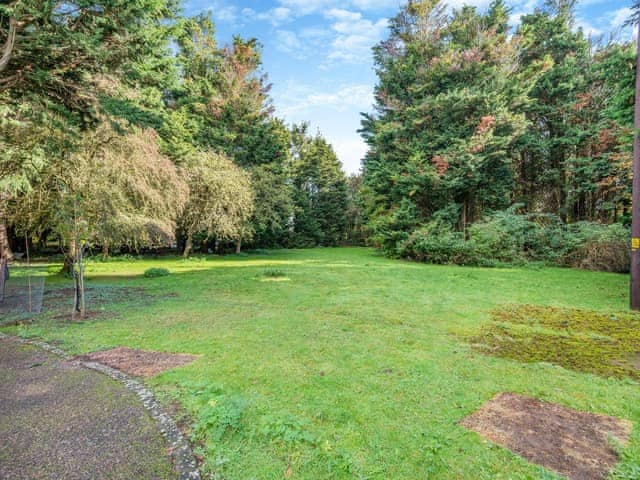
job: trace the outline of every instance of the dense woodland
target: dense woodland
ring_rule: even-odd
[[[0,244],[3,257],[11,257],[12,249],[25,250],[25,240],[35,247],[57,242],[71,258],[78,248],[91,247],[104,253],[178,245],[187,256],[191,251],[223,251],[241,248],[242,244],[262,247],[336,245],[345,240],[348,183],[333,149],[320,134],[310,133],[306,124],[289,127],[274,115],[266,77],[262,72],[258,40],[235,38],[225,47],[216,43],[214,25],[209,17],[183,18],[174,0],[80,0],[68,2],[29,0],[0,5],[0,41],[4,43],[0,71]]]
[[[534,260],[617,271],[627,269],[635,54],[633,42],[587,38],[575,25],[572,0],[553,0],[522,18],[515,30],[508,25],[510,13],[503,0],[495,0],[485,12],[469,6],[452,12],[436,0],[410,1],[390,23],[390,37],[372,49],[378,76],[375,111],[364,115],[361,132],[369,146],[361,174],[347,179],[330,144],[305,124],[289,126],[275,115],[267,78],[262,70],[259,40],[236,37],[227,45],[218,45],[210,16],[183,17],[178,0],[20,0],[0,5],[0,254],[11,259],[12,251],[56,245],[70,258],[88,247],[103,254],[178,246],[183,253],[239,251],[243,247],[282,247],[370,243],[393,255],[434,262],[490,265]]]
[[[393,254],[438,262],[478,263],[509,262],[536,259],[604,269],[623,270],[628,266],[628,230],[630,213],[635,59],[635,45],[615,37],[609,41],[588,38],[575,24],[573,0],[548,0],[544,7],[521,17],[516,29],[509,28],[510,13],[503,0],[495,0],[484,13],[470,6],[449,13],[442,4],[432,1],[409,2],[391,22],[389,37],[373,49],[378,76],[375,111],[364,118],[362,132],[371,149],[364,161],[363,197],[369,234],[375,243]]]

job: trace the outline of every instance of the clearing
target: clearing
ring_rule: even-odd
[[[591,368],[588,372],[567,368],[546,358],[520,359],[508,354],[492,355],[476,345],[478,336],[495,322],[494,314],[520,305],[556,307],[552,312],[574,309],[608,315],[622,314],[627,304],[628,276],[553,268],[489,269],[425,265],[384,258],[365,248],[319,249],[264,252],[225,257],[134,259],[89,263],[87,270],[89,288],[104,301],[93,303],[99,314],[84,322],[70,322],[54,309],[57,296],[45,293],[42,313],[33,324],[4,327],[4,333],[41,337],[76,355],[122,347],[154,352],[197,355],[194,362],[145,379],[166,403],[180,406],[198,439],[197,453],[205,459],[205,471],[226,479],[471,479],[555,479],[561,477],[464,428],[460,423],[501,392],[511,392],[585,412],[616,417],[634,424],[627,446],[613,445],[621,455],[612,479],[640,479],[640,391],[635,379]],[[148,280],[142,273],[150,267],[167,268],[172,275]],[[70,280],[49,275],[46,289],[66,287]],[[532,331],[545,333],[552,327],[537,322]],[[502,349],[503,343],[496,341],[485,346]],[[587,334],[598,340],[607,335],[596,332]]]

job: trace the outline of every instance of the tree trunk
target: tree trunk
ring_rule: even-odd
[[[13,254],[10,247],[9,243],[8,232],[6,222],[6,202],[0,195],[0,258],[6,259],[7,262],[13,260]]]
[[[188,231],[186,240],[185,249],[183,255],[185,259],[188,258],[191,252],[193,246],[193,242],[192,233]]]
[[[236,242],[236,247],[235,252],[236,254],[240,254],[241,252],[242,239],[240,238],[238,238]]]
[[[63,265],[61,271],[62,274],[67,275],[72,275],[75,261],[75,255],[76,255],[74,243],[72,242],[69,248],[68,252],[66,252]]]

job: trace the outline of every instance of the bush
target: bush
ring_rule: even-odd
[[[395,231],[395,238],[399,239],[394,253],[400,256],[430,263],[490,266],[502,264],[520,264],[532,261],[591,270],[628,273],[630,260],[629,229],[620,224],[607,225],[587,222],[565,225],[556,215],[528,215],[515,213],[515,206],[508,210],[492,214],[469,228],[469,239],[465,241],[463,234],[454,230],[451,226],[437,219],[403,237]],[[393,236],[387,234],[386,241],[392,240]]]
[[[605,225],[593,223],[583,222],[569,226],[567,234],[567,245],[565,254],[563,258],[563,263],[568,266],[585,269],[621,273],[628,273],[630,264],[630,233],[627,228],[619,224]]]
[[[164,277],[170,275],[170,271],[164,268],[149,268],[151,269],[147,269],[144,273],[145,278],[151,278]]]
[[[453,231],[454,230],[432,223],[413,232],[406,241],[402,242],[397,250],[398,255],[420,261],[438,264],[447,264],[451,263],[460,264],[465,264],[474,263],[473,258],[473,254],[470,244],[464,240],[462,233]]]
[[[248,406],[248,401],[240,396],[220,395],[211,398],[204,407],[202,407],[199,413],[198,419],[194,426],[195,430],[201,435],[207,434],[213,439],[217,441],[221,440],[225,434],[241,430],[243,415]]]
[[[512,209],[502,212],[498,212],[471,226],[469,230],[469,241],[476,263],[488,263],[494,261],[509,263],[521,263],[526,260],[527,256],[537,242],[540,227],[523,215],[515,214]]]

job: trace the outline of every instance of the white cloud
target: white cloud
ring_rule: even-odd
[[[354,137],[349,137],[347,138],[342,138],[332,139],[331,143],[339,159],[342,163],[345,171],[349,174],[359,172],[361,165],[361,161],[364,157],[368,148],[364,140]]]
[[[610,25],[612,29],[617,29],[623,26],[623,25],[632,15],[632,9],[628,7],[624,7],[614,11],[610,14],[611,19],[610,21]]]
[[[308,113],[322,109],[326,109],[336,112],[341,112],[357,110],[364,111],[369,110],[374,103],[373,86],[364,84],[343,84],[333,89],[326,89],[318,92],[318,88],[310,85],[302,85],[291,82],[274,93],[279,112],[284,115],[291,121],[302,121]]]
[[[326,18],[333,21],[331,28],[335,34],[327,57],[330,63],[340,62],[351,63],[358,63],[369,62],[371,58],[371,48],[381,40],[388,25],[388,20],[383,18],[374,22],[363,17],[361,13],[340,9],[331,9],[324,14]]]
[[[255,20],[266,21],[270,23],[274,26],[279,26],[285,23],[287,23],[293,20],[293,13],[289,8],[282,7],[278,7],[262,12],[257,12],[250,8],[246,8],[241,11],[245,19],[250,20]]]
[[[379,10],[389,8],[398,8],[402,2],[399,0],[278,0],[281,5],[290,9],[298,16],[307,15],[314,13],[323,12],[333,8],[354,8],[366,12]]]
[[[584,33],[587,37],[598,37],[604,33],[601,29],[596,27],[584,19],[578,18],[575,23],[575,26],[582,29]]]
[[[214,1],[207,9],[211,14],[214,20],[225,23],[234,23],[238,18],[238,11],[236,7],[232,5],[227,5],[221,1]]]
[[[286,30],[276,30],[276,48],[282,52],[287,53],[296,58],[302,58],[303,56],[302,51],[303,47],[301,42],[297,35],[294,31]]]
[[[372,89],[370,85],[343,85],[336,91],[329,93],[314,93],[307,96],[307,100],[311,106],[323,106],[332,108],[338,111],[343,111],[350,107],[357,107],[363,109],[368,109],[373,105],[374,99]]]

